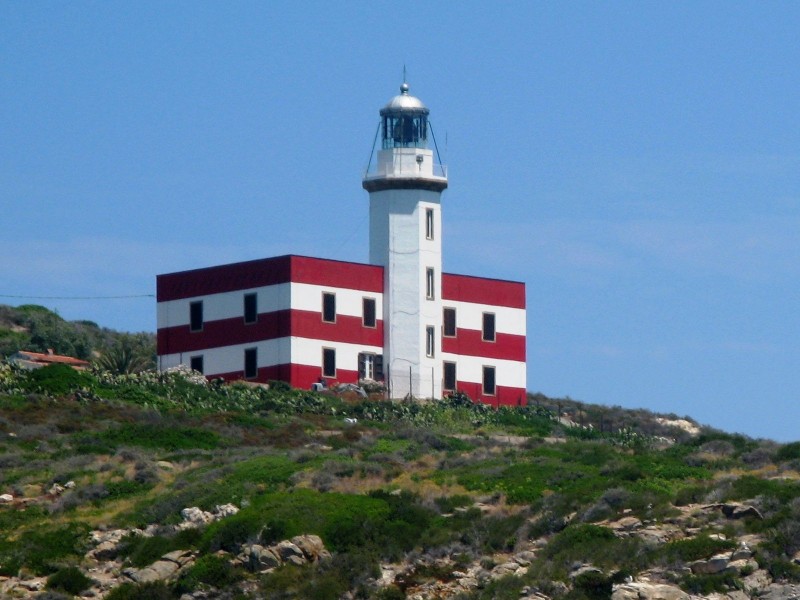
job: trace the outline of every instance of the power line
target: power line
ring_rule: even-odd
[[[40,296],[14,295],[0,294],[0,298],[28,299],[35,300],[98,300],[119,299],[142,298],[155,298],[154,294],[125,295],[111,296]]]

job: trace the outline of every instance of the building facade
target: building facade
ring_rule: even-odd
[[[369,265],[290,255],[157,276],[159,368],[164,369],[183,363],[211,378],[285,381],[296,387],[307,388],[318,382],[356,383],[363,380],[383,382],[391,398],[414,397],[440,398],[450,392],[463,391],[476,400],[498,405],[525,403],[526,383],[525,348],[525,288],[524,283],[442,273],[442,225],[441,196],[447,185],[446,173],[428,146],[428,109],[402,85],[401,92],[381,110],[381,145],[373,170],[368,169],[362,183],[370,196]]]

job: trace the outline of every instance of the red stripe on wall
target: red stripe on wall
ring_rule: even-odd
[[[496,333],[496,342],[490,342],[482,340],[482,331],[458,328],[456,337],[442,337],[442,351],[464,356],[474,356],[525,362],[526,358],[526,336],[501,333]]]
[[[525,283],[494,279],[442,273],[442,300],[447,300],[525,309]]]
[[[324,341],[349,343],[383,347],[383,322],[378,320],[375,328],[364,327],[360,317],[338,315],[336,323],[328,323],[322,322],[320,313],[308,311],[291,310],[282,310],[259,314],[258,321],[252,324],[245,324],[242,317],[205,322],[202,331],[192,333],[187,325],[165,328],[157,330],[157,354],[162,355],[190,352],[206,349],[257,342],[291,336],[318,339]]]
[[[379,266],[291,255],[282,256],[159,275],[157,277],[157,301],[161,302],[254,288],[290,282],[304,283],[381,293],[383,288],[383,268]]]
[[[496,395],[492,396],[487,396],[482,393],[482,384],[480,383],[457,381],[457,390],[466,393],[473,401],[496,406],[521,406],[527,404],[527,393],[524,388],[496,386]]]
[[[284,381],[296,388],[305,389],[311,389],[312,384],[324,380],[330,387],[336,383],[358,383],[358,370],[337,369],[337,376],[333,378],[321,378],[322,372],[321,367],[295,364],[282,364],[259,368],[257,377],[246,381],[266,383],[272,380]],[[235,371],[235,372],[216,374],[206,374],[207,379],[221,378],[227,381],[236,381],[244,379],[244,371]]]

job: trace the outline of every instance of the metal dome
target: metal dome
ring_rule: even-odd
[[[409,94],[409,85],[404,82],[400,88],[401,93],[393,97],[380,112],[381,115],[400,113],[419,113],[428,114],[430,110],[417,98]]]

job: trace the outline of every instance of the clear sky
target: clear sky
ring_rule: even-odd
[[[425,101],[451,181],[444,197],[444,264],[446,271],[526,281],[528,299],[528,389],[596,403],[687,415],[724,430],[786,441],[800,437],[800,2],[153,2],[4,2],[0,8],[0,304],[43,303],[68,319],[86,319],[123,331],[155,330],[155,299],[53,300],[36,298],[154,294],[155,274],[288,253],[366,262],[368,196],[360,186],[378,121],[378,111],[398,90],[405,64],[412,93]]]

